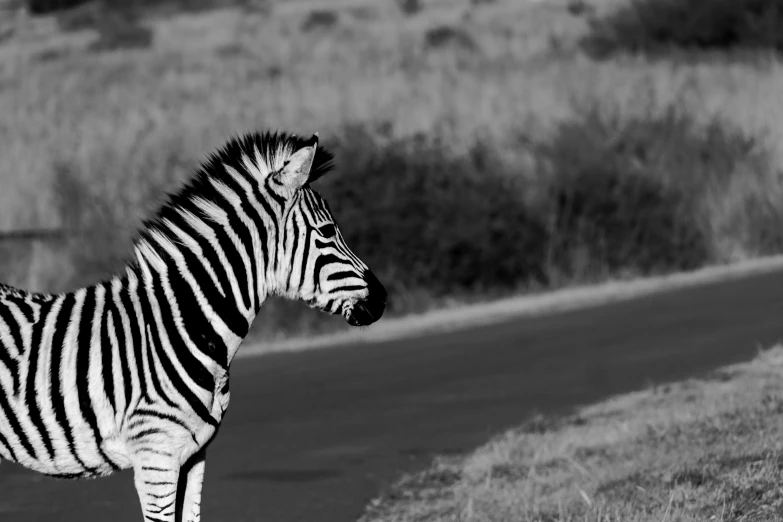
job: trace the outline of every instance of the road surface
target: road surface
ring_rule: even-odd
[[[425,467],[433,454],[469,450],[499,431],[518,423],[534,412],[557,414],[606,396],[709,371],[718,366],[751,358],[759,348],[783,339],[783,273],[772,273],[582,310],[407,340],[298,353],[285,353],[238,360],[232,371],[232,403],[223,427],[209,453],[202,515],[205,522],[232,521],[351,521],[357,518],[366,502],[403,473]],[[37,476],[9,463],[0,464],[0,522],[63,521],[141,521],[130,472],[109,478],[83,482],[58,481]]]

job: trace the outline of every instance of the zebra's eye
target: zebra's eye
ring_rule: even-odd
[[[319,233],[326,238],[330,238],[336,235],[336,227],[332,224],[326,224],[318,228]]]

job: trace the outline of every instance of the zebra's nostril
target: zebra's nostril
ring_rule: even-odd
[[[346,320],[353,326],[366,326],[371,324],[379,319],[383,313],[385,306],[384,304],[380,303],[373,304],[367,301],[362,301],[355,304],[353,308],[346,314]]]

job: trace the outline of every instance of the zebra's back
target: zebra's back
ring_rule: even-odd
[[[105,350],[120,351],[118,346],[104,346],[100,332],[111,325],[96,319],[106,304],[106,286],[97,286],[58,296],[29,293],[2,284],[0,288],[0,457],[45,474],[65,478],[75,478],[101,476],[129,466],[116,423],[116,417],[99,385],[106,375],[114,377],[114,370],[103,374],[98,361],[106,362]]]

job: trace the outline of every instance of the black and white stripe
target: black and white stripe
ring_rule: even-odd
[[[381,317],[387,294],[365,264],[348,249],[324,200],[308,185],[330,169],[332,156],[313,139],[305,140],[292,135],[264,133],[233,139],[205,162],[196,174],[144,225],[134,245],[134,257],[122,274],[91,287],[60,295],[35,294],[0,285],[0,457],[56,478],[80,478],[100,476],[131,467],[146,521],[198,520],[206,447],[215,434],[229,402],[228,368],[267,295],[275,294],[301,300],[330,313],[341,313],[350,324],[367,325]]]

